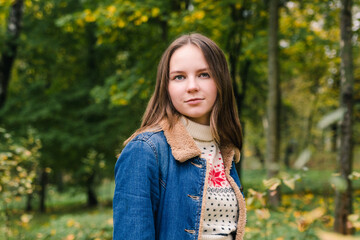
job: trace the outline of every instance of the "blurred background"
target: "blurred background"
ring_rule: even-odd
[[[172,40],[183,33],[198,32],[210,37],[222,48],[228,60],[244,136],[241,163],[237,166],[244,188],[248,209],[248,220],[245,239],[359,239],[360,221],[360,40],[360,0],[305,0],[299,1],[277,0],[141,0],[134,1],[116,0],[0,0],[0,239],[112,239],[112,198],[114,187],[113,171],[117,155],[121,152],[122,144],[140,124],[141,118],[154,87],[157,65],[164,50]],[[333,232],[357,235],[346,238]]]

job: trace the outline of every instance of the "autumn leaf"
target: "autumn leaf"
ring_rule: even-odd
[[[75,238],[74,234],[70,234],[68,235],[63,239],[66,240],[74,240]]]
[[[360,179],[360,172],[356,172],[354,171],[349,175],[349,179],[352,180],[356,180]]]
[[[271,191],[277,190],[275,189],[281,184],[281,180],[277,178],[269,178],[271,179],[263,180],[263,182],[264,186]]]
[[[268,209],[266,208],[262,208],[264,209],[256,209],[255,212],[256,216],[260,219],[269,219],[270,217],[270,213]]]
[[[27,224],[32,218],[34,216],[27,214],[23,214],[20,218],[22,222],[23,223]]]
[[[321,240],[360,240],[360,237],[347,236],[335,233],[320,231],[320,229],[317,233],[317,234],[320,239]]]
[[[296,189],[295,188],[295,181],[297,181],[293,178],[294,179],[285,179],[283,180],[284,184],[290,188],[292,190]]]
[[[304,232],[314,221],[318,219],[324,215],[326,211],[324,208],[320,207],[317,208],[307,213],[306,213],[302,216],[301,216],[297,219],[298,229],[300,232]]]

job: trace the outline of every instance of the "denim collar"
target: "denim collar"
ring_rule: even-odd
[[[160,121],[160,126],[163,131],[168,143],[171,147],[172,153],[175,159],[180,162],[184,162],[192,158],[196,157],[200,157],[201,151],[197,146],[195,142],[182,123],[178,120],[170,129],[170,123],[166,120]],[[240,151],[235,147],[231,144],[219,147],[224,161],[225,169],[230,169],[233,159],[237,162],[240,160]]]

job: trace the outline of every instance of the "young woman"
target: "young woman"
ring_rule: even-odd
[[[159,64],[154,94],[148,104],[141,127],[128,139],[115,167],[115,180],[116,184],[113,202],[114,239],[139,240],[164,240],[207,239],[220,240],[243,239],[246,220],[245,201],[240,190],[241,185],[233,162],[239,161],[242,142],[241,129],[235,104],[231,80],[225,56],[219,47],[211,40],[200,34],[182,35],[172,43],[164,53]]]

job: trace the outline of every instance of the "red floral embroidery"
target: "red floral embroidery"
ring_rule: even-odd
[[[224,172],[220,170],[221,171],[216,171],[215,168],[212,168],[209,173],[209,181],[211,186],[216,187],[221,187],[225,181],[226,181]]]

